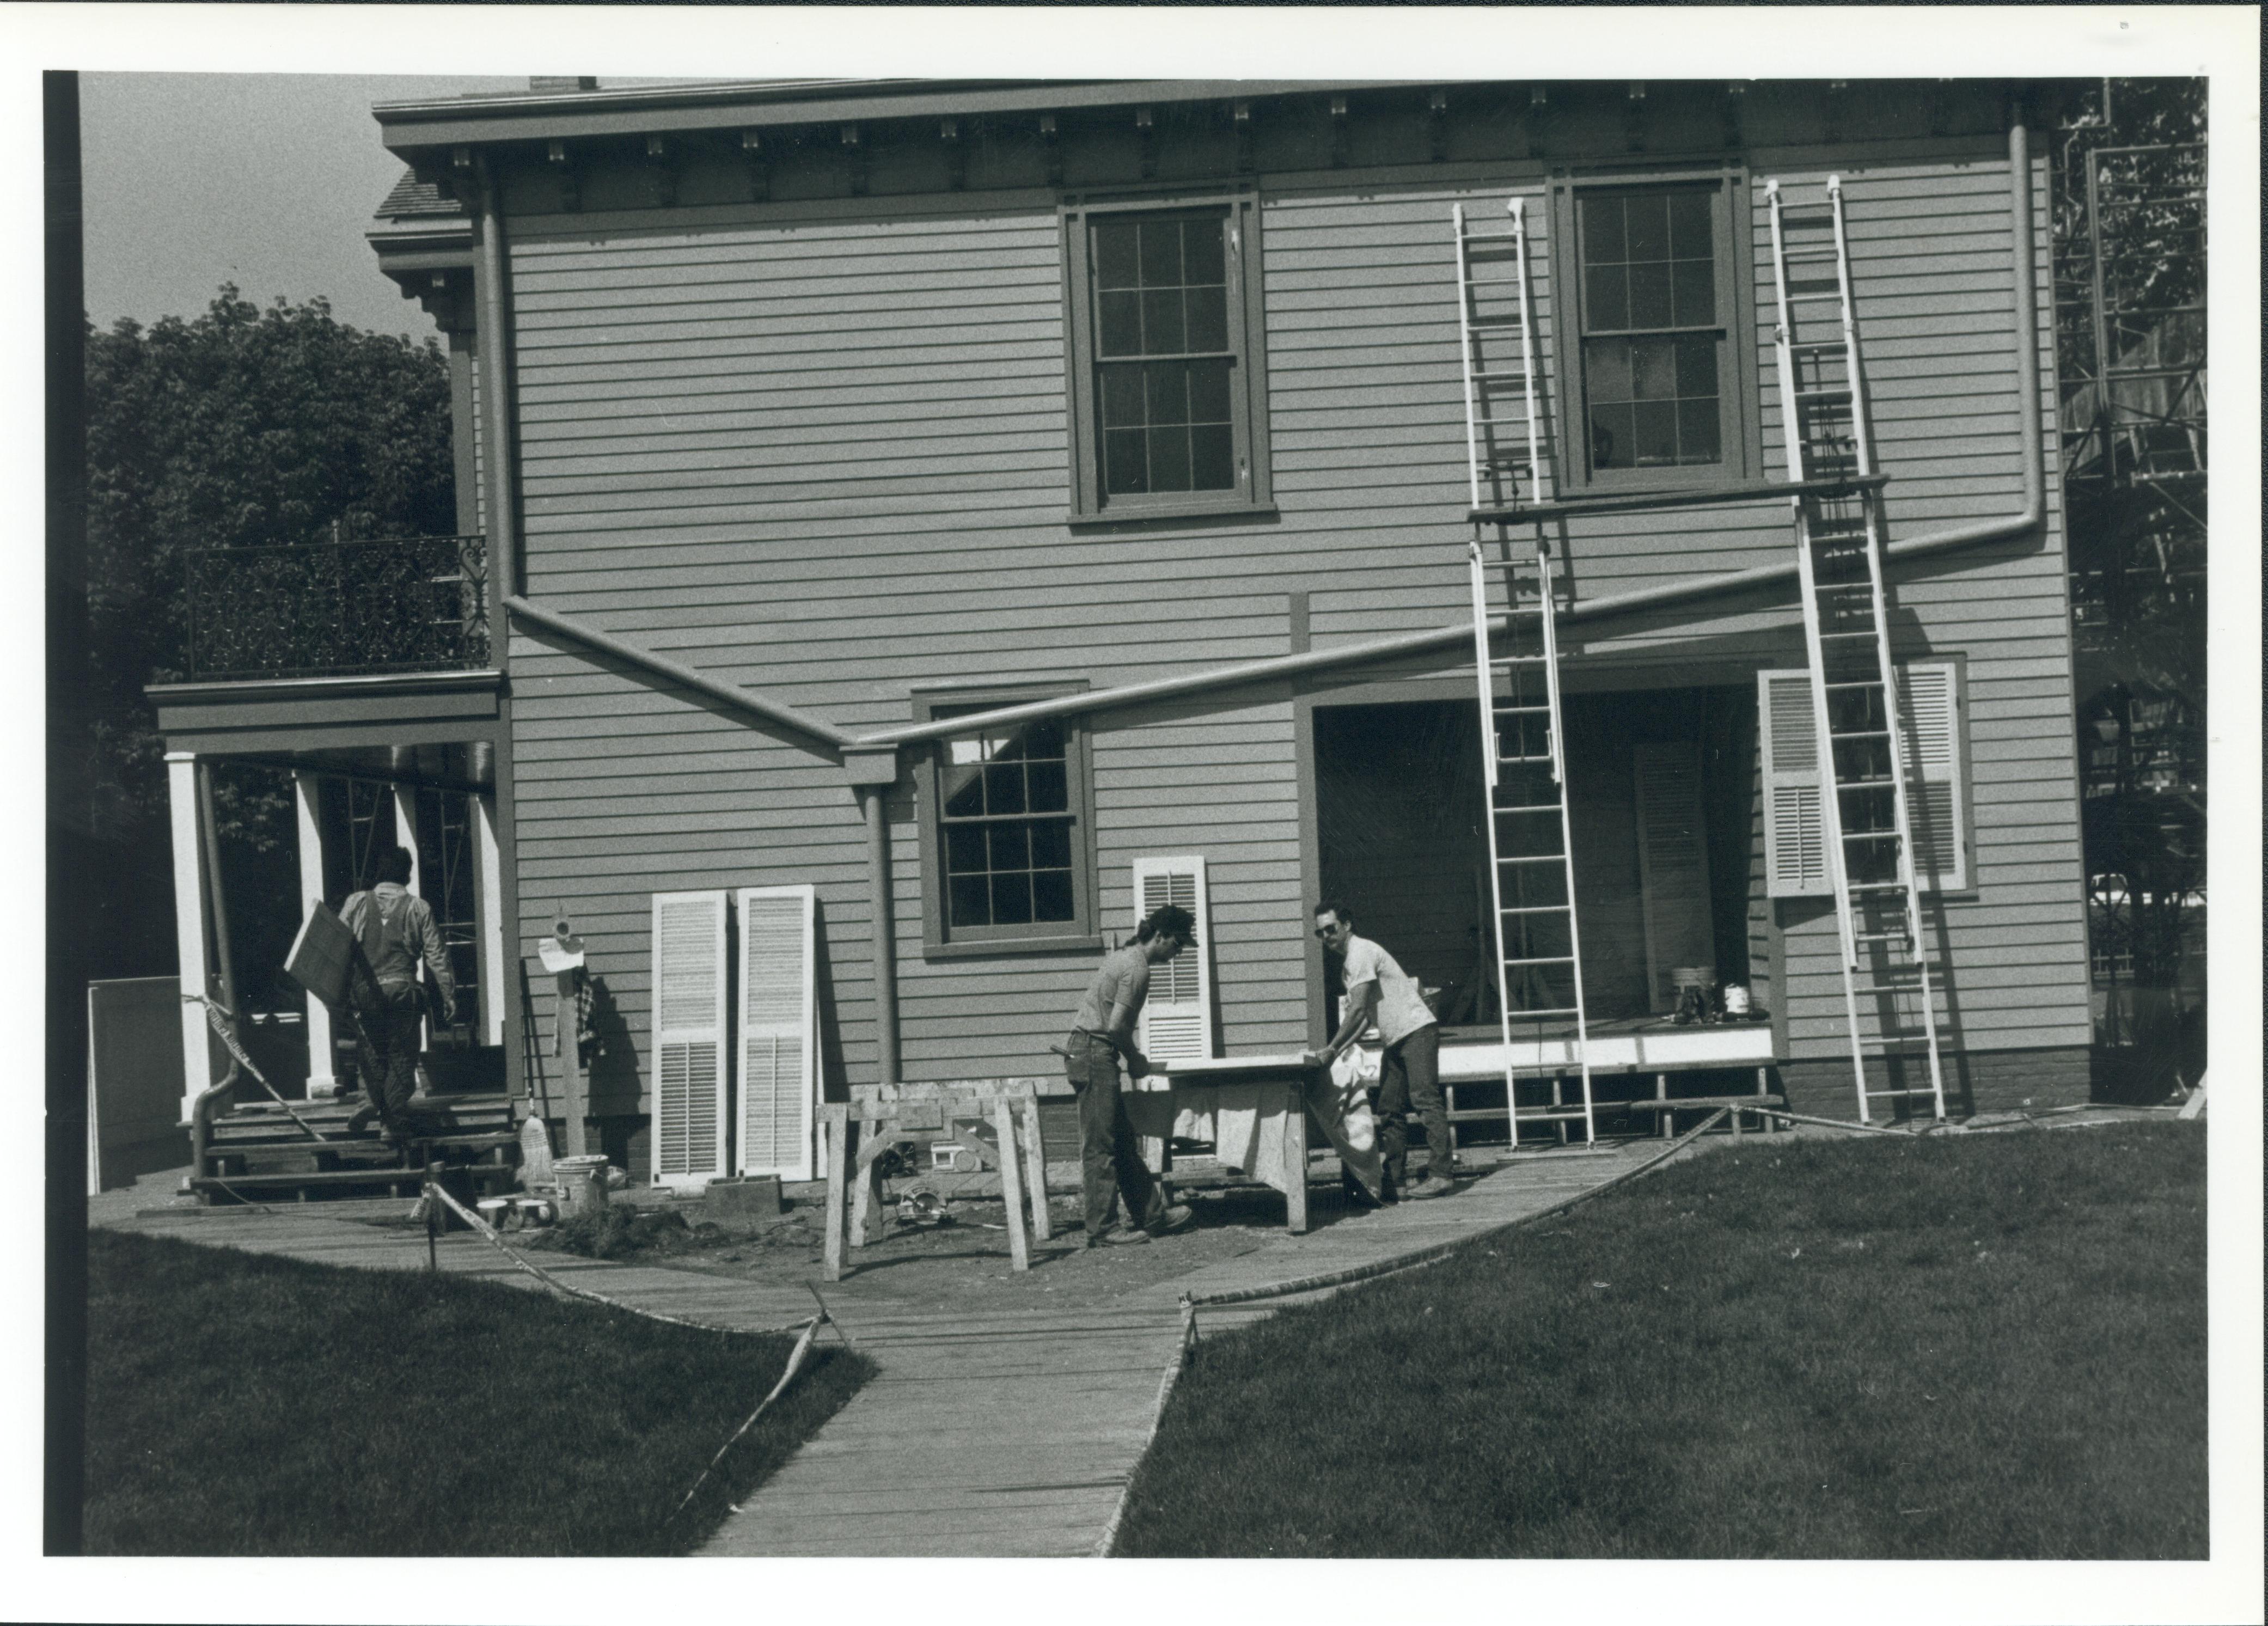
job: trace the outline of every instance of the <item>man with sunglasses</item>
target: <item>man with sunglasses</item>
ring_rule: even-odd
[[[1438,1067],[1438,1026],[1417,982],[1381,945],[1355,934],[1351,914],[1342,902],[1329,901],[1317,905],[1315,937],[1343,962],[1343,1019],[1336,1034],[1316,1060],[1328,1066],[1375,1022],[1385,1045],[1377,1109],[1378,1143],[1388,1191],[1425,1200],[1454,1193],[1453,1155]],[[1414,1108],[1426,1133],[1428,1177],[1416,1187],[1404,1188],[1407,1145],[1404,1117]]]

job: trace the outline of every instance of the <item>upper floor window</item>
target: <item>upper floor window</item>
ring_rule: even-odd
[[[1555,284],[1567,292],[1559,361],[1566,450],[1563,479],[1570,492],[1751,481],[1759,478],[1752,307],[1744,221],[1746,188],[1738,177],[1720,174],[1694,180],[1577,180],[1555,187]]]
[[[1070,204],[1064,210],[1069,285],[1072,518],[1093,519],[1233,512],[1267,506],[1265,373],[1257,269],[1258,210],[1248,195],[1160,205],[1160,200]]]

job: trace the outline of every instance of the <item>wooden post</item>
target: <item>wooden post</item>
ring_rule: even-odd
[[[168,752],[166,756],[168,781],[180,993],[210,993],[205,922],[206,901],[196,791],[196,759],[191,753]],[[189,1122],[196,1098],[216,1082],[212,1043],[203,1007],[184,999],[179,1006],[179,1034],[183,1062],[183,1092],[178,1110],[180,1122]]]
[[[849,1171],[849,1127],[846,1105],[840,1103],[822,1103],[821,1114],[828,1155],[821,1279],[830,1282],[841,1280],[842,1272],[846,1188]]]
[[[1662,1138],[1672,1138],[1674,1113],[1666,1107],[1656,1112],[1657,1135]],[[1656,1077],[1656,1100],[1662,1102],[1668,1100],[1667,1072],[1657,1072]]]
[[[1024,1132],[1024,1148],[1035,1235],[1038,1240],[1050,1240],[1052,1235],[1046,1181],[1045,1158],[1037,1096],[1034,1094],[1026,1096],[1020,1104]]]
[[[1004,1093],[994,1097],[992,1118],[999,1139],[1001,1182],[1012,1257],[1012,1270],[1027,1271],[1031,1264],[1026,1228],[1022,1182],[1020,1174],[1013,1107]]]
[[[1767,1069],[1760,1066],[1756,1070],[1756,1094],[1761,1099],[1768,1095]],[[1769,1134],[1774,1131],[1778,1126],[1776,1121],[1768,1115],[1759,1112],[1759,1121],[1763,1132]]]
[[[1287,1228],[1292,1235],[1305,1234],[1308,1228],[1307,1180],[1307,1166],[1304,1078],[1292,1083],[1286,1093],[1287,1118],[1284,1127],[1283,1139],[1287,1206]]]
[[[297,847],[303,922],[324,897],[323,859],[320,839],[320,782],[311,772],[293,772]],[[330,1009],[322,1000],[311,995],[305,999],[305,1027],[309,1070],[306,1091],[310,1099],[332,1099],[338,1093]]]

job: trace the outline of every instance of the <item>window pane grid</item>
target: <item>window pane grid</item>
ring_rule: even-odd
[[[1720,463],[1724,456],[1719,360],[1727,330],[1718,310],[1714,191],[1690,188],[1660,191],[1593,194],[1580,197],[1581,349],[1592,464],[1595,469]]]
[[[961,928],[1069,923],[1076,918],[1069,801],[1068,732],[1061,719],[1040,719],[1018,729],[945,742],[940,766],[942,856],[948,927]],[[940,718],[985,708],[975,703],[937,707],[932,715]]]
[[[1113,218],[1092,226],[1095,317],[1095,369],[1104,493],[1113,496],[1234,489],[1236,482],[1224,218],[1207,217]]]

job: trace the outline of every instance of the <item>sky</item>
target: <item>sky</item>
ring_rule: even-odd
[[[228,281],[255,304],[326,297],[338,320],[360,328],[422,336],[434,332],[430,318],[383,275],[364,236],[376,207],[404,167],[382,147],[370,109],[373,102],[526,87],[526,77],[457,77],[85,72],[81,80],[86,305],[91,320],[105,330],[123,316],[147,325],[165,315],[195,318]]]

